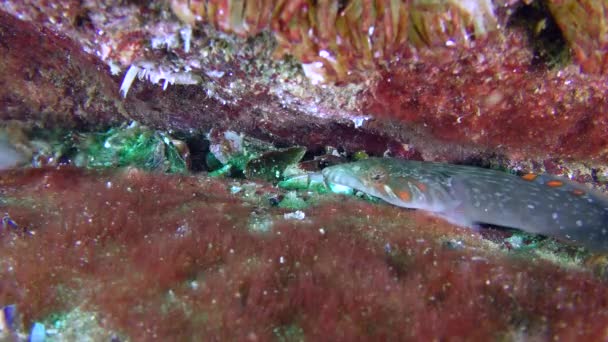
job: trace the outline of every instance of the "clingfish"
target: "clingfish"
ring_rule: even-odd
[[[387,158],[371,158],[365,160],[328,167],[322,170],[325,182],[355,189],[397,206],[428,211],[456,225],[471,227],[481,224],[487,224],[518,229],[530,233],[548,236],[583,246],[592,251],[601,252],[608,251],[608,197],[583,185],[561,178],[544,174],[529,174],[518,176],[490,169],[431,162],[410,161]]]

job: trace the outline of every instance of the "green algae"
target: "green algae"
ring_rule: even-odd
[[[305,341],[305,333],[303,329],[299,326],[295,324],[286,325],[275,327],[272,331],[275,336],[277,341],[282,342],[288,342]]]
[[[70,311],[62,312],[57,312],[50,315],[43,321],[47,329],[47,336],[45,341],[53,342],[54,341],[64,341],[68,340],[77,341],[87,341],[108,340],[116,338],[120,335],[101,326],[99,315],[93,312],[85,311],[77,307]],[[124,340],[124,336],[121,336],[120,340]]]
[[[300,147],[294,147],[276,151],[270,151],[261,155],[257,158],[250,160],[246,165],[244,170],[246,178],[251,179],[262,179],[268,181],[277,181],[282,179],[287,168],[299,162],[306,152],[306,148]]]
[[[517,230],[508,229],[514,233],[501,241],[509,246],[507,253],[511,256],[518,259],[529,260],[539,259],[544,260],[564,268],[581,270],[585,268],[584,264],[584,260],[588,258],[589,254],[583,247],[578,247],[564,243],[554,239]]]
[[[229,176],[233,168],[233,165],[229,164],[222,166],[219,168],[211,172],[209,172],[209,176],[212,177],[225,177]]]
[[[171,173],[185,173],[187,169],[186,161],[182,157],[170,138],[163,132],[155,131],[137,124],[110,129],[103,133],[97,133],[81,134],[79,141],[75,146],[77,152],[74,158],[74,164],[79,167],[96,168],[105,168],[133,166],[149,171],[161,171]]]
[[[248,137],[233,131],[226,131],[221,133],[213,132],[209,133],[210,151],[206,157],[207,165],[212,171],[211,176],[226,176],[273,182],[281,181],[286,174],[290,174],[305,154],[306,148],[297,146],[285,148],[278,148],[271,144],[254,138]]]
[[[18,141],[14,142],[24,146],[31,156],[30,163],[31,167],[43,167],[48,165],[71,164],[78,167],[93,169],[105,169],[131,166],[147,171],[157,171],[171,173],[184,173],[188,171],[187,161],[176,144],[181,142],[172,138],[165,132],[154,130],[134,122],[99,132],[81,132],[57,129],[48,130],[37,128],[25,129],[19,133],[28,141]]]
[[[291,192],[286,193],[283,199],[279,202],[278,206],[281,208],[293,210],[300,210],[305,209],[310,205],[304,199],[298,196],[297,192],[293,191],[289,191]]]
[[[307,190],[315,192],[321,194],[327,193],[331,190],[325,182],[321,174],[319,173],[313,173],[311,174],[304,174],[294,175],[282,181],[277,184],[279,188],[287,190]]]
[[[520,251],[535,249],[539,247],[539,243],[543,238],[539,236],[526,233],[519,231],[514,231],[513,235],[503,240],[506,242],[515,250]]]
[[[365,159],[369,158],[369,156],[367,152],[363,151],[356,151],[353,155],[352,157],[354,161],[362,160]]]

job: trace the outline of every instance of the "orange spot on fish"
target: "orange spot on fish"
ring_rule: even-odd
[[[417,188],[422,192],[426,192],[427,191],[427,187],[426,184],[418,182],[417,182],[415,183],[414,183]]]
[[[522,176],[521,177],[521,178],[527,181],[531,181],[535,180],[538,176],[538,175],[533,173],[529,173]]]
[[[572,194],[576,196],[581,196],[585,194],[585,191],[578,189],[574,189],[573,191],[572,189]]]
[[[405,201],[410,201],[411,199],[411,194],[407,191],[400,191],[395,194],[402,200]]]
[[[545,183],[545,184],[550,187],[559,187],[563,185],[563,182],[558,180],[552,180]]]
[[[378,184],[372,184],[368,185],[370,186],[376,190],[376,191],[381,193],[385,191],[385,184],[381,183],[376,183]]]

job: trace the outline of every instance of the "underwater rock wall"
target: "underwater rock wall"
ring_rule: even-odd
[[[475,231],[457,227],[423,213],[385,205],[359,192],[352,198],[272,185],[293,171],[316,171],[325,166],[372,155],[476,165],[512,172],[548,172],[604,189],[608,183],[608,124],[605,5],[598,1],[437,0],[385,1],[267,1],[7,0],[0,2],[0,139],[16,146],[7,165],[24,156],[34,168],[0,171],[0,306],[0,337],[32,338],[39,335],[61,339],[167,340],[176,339],[298,340],[332,338],[336,340],[369,339],[419,340],[454,338],[518,340],[524,338],[544,340],[605,339],[608,310],[605,257],[543,237],[494,229]]]
[[[32,321],[43,320],[57,339],[172,340],[205,339],[292,340],[333,338],[339,340],[368,339],[427,340],[433,338],[491,338],[511,340],[525,337],[543,340],[604,339],[608,322],[608,290],[605,283],[587,271],[566,268],[544,260],[529,260],[532,254],[507,255],[465,228],[458,229],[422,214],[351,198],[318,197],[303,217],[294,217],[291,210],[277,207],[267,200],[279,192],[276,188],[244,182],[186,176],[149,174],[134,169],[115,172],[63,168],[23,170],[0,174],[3,199],[10,201],[11,225],[2,225],[0,266],[7,275],[0,283],[0,303],[16,303],[27,328]],[[235,195],[228,188],[243,189]]]
[[[366,53],[352,49],[363,46],[350,36],[352,47],[342,44],[340,32],[328,28],[348,25],[338,13],[346,13],[346,19],[362,11],[365,2],[354,1],[342,8],[322,1],[317,8],[302,2],[283,3],[268,17],[258,18],[255,26],[248,22],[250,3],[189,2],[192,8],[186,8],[179,1],[142,4],[136,2],[94,3],[65,2],[48,9],[44,2],[7,2],[1,7],[36,25],[19,23],[5,14],[2,21],[15,32],[4,68],[22,76],[5,81],[8,103],[20,103],[14,97],[33,99],[14,107],[12,117],[49,117],[61,112],[62,121],[107,121],[109,116],[133,118],[145,124],[176,130],[207,129],[211,126],[224,126],[255,135],[313,147],[334,142],[319,138],[305,141],[311,134],[300,134],[301,141],[294,141],[292,132],[305,130],[326,138],[338,125],[346,137],[338,141],[349,151],[366,148],[352,141],[393,140],[421,153],[427,159],[454,159],[453,141],[459,143],[458,160],[497,152],[514,160],[531,159],[606,160],[605,122],[607,113],[603,99],[607,84],[601,74],[582,74],[566,63],[550,68],[536,60],[555,58],[535,51],[534,37],[513,23],[525,5],[514,1],[506,3],[469,2],[474,10],[451,3],[415,2],[385,7],[380,2],[372,5],[374,16],[357,31],[379,26],[367,39],[374,44],[366,47],[372,54],[382,50],[382,63],[372,66],[366,60]],[[320,62],[296,51],[322,51],[323,46],[337,43],[353,62],[338,63],[341,69],[370,71],[351,80],[348,85],[317,84],[306,71],[306,64]],[[144,80],[168,84],[182,82],[189,85],[171,86],[164,92],[143,82],[133,81],[131,90],[124,102],[119,101],[117,83],[132,65],[145,73]],[[311,27],[308,31],[314,39],[312,47],[296,49],[294,44],[300,40],[288,31],[303,20]],[[30,56],[25,52],[40,24],[62,36],[50,32],[33,47],[43,49]],[[28,65],[45,65],[40,76],[52,87],[28,81]],[[422,29],[420,25],[434,27],[437,17],[454,26],[442,32]],[[299,61],[274,59],[278,50],[292,53]],[[248,37],[227,36],[204,25],[207,20],[220,30]],[[372,154],[382,154],[386,145],[368,148]],[[397,39],[404,24],[409,28],[405,39]],[[76,75],[73,63],[80,63],[77,68],[92,74]],[[56,59],[69,53],[76,61]],[[309,17],[293,16],[296,12],[309,13]],[[189,13],[202,20],[191,23]],[[68,96],[59,97],[56,87]],[[108,68],[100,67],[99,60],[104,61]],[[110,82],[109,70],[116,75]],[[379,138],[364,138],[371,134]]]
[[[581,45],[570,30],[562,45],[546,47],[543,34],[559,38],[561,23],[577,17],[556,2],[523,4],[517,1],[420,2],[398,2],[321,2],[314,6],[301,1],[281,2],[273,10],[269,3],[200,1],[176,2],[65,2],[49,7],[45,2],[3,2],[2,8],[32,24],[18,23],[6,13],[3,17],[4,26],[13,30],[8,59],[4,63],[8,75],[19,75],[11,82],[5,79],[6,103],[13,103],[10,117],[42,117],[47,122],[59,121],[72,124],[78,120],[106,122],[111,118],[131,118],[154,127],[177,130],[207,130],[213,126],[317,149],[324,144],[341,145],[349,152],[364,148],[377,155],[398,144],[419,152],[426,159],[459,161],[498,153],[512,160],[606,161],[606,85],[602,67],[585,67],[586,75],[568,60],[568,43]],[[50,43],[56,33],[45,33],[50,41],[33,44],[39,25],[57,33],[60,44]],[[320,80],[306,70],[316,63],[322,63],[324,72],[333,75]],[[38,84],[27,69],[39,64],[37,70],[46,84]],[[33,87],[50,98],[34,97],[25,90]],[[336,129],[341,132],[339,142],[328,138]],[[360,13],[370,13],[368,19],[353,22]],[[52,119],[68,112],[73,116],[67,120]],[[551,18],[550,13],[565,12],[568,16]],[[344,27],[352,28],[352,34],[344,38]],[[81,76],[71,71],[77,69],[90,72]],[[120,102],[118,87],[127,98]],[[594,30],[605,29],[600,20]],[[148,83],[159,83],[165,91]],[[66,55],[76,60],[61,60]]]

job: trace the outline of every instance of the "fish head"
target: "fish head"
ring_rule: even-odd
[[[352,188],[383,200],[398,206],[409,207],[408,203],[411,201],[411,184],[402,180],[401,177],[395,177],[392,173],[390,168],[380,159],[370,159],[362,161],[337,165],[325,168],[322,172],[326,183],[339,185]]]

